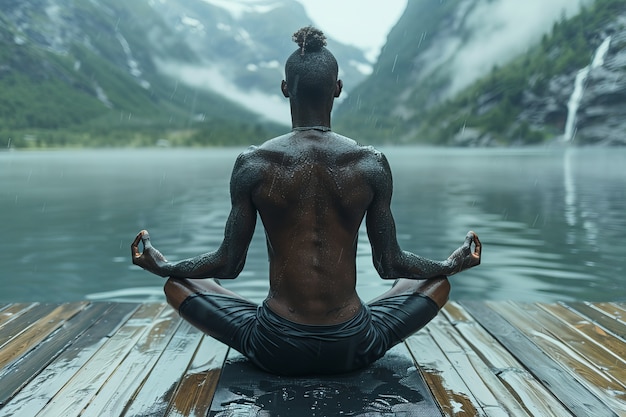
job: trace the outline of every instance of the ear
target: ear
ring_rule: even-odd
[[[342,80],[338,80],[336,84],[335,92],[334,96],[335,98],[339,97],[342,91],[343,85],[343,84]]]
[[[284,97],[289,98],[289,93],[287,85],[287,82],[284,80],[282,80],[281,85],[281,90],[284,96]]]

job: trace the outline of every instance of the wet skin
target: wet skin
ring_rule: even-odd
[[[230,181],[231,211],[226,224],[224,240],[217,250],[178,262],[169,262],[152,245],[147,231],[140,231],[131,246],[132,263],[160,276],[170,277],[165,286],[168,302],[177,308],[187,296],[200,291],[240,296],[218,285],[212,280],[193,280],[204,278],[236,279],[243,267],[259,213],[265,230],[269,259],[269,291],[267,302],[270,309],[281,316],[297,323],[324,325],[340,323],[353,317],[362,306],[356,291],[356,248],[359,227],[365,217],[375,268],[383,279],[397,279],[393,287],[377,299],[404,293],[418,293],[428,296],[441,308],[447,300],[450,288],[446,277],[480,264],[482,247],[477,235],[469,231],[463,244],[444,261],[433,261],[402,250],[397,243],[395,223],[390,208],[393,184],[390,168],[384,155],[371,147],[360,146],[354,141],[330,131],[330,117],[334,99],[340,95],[344,84],[334,74],[334,84],[319,87],[326,94],[320,99],[307,98],[290,89],[286,80],[281,82],[281,91],[290,102],[293,132],[273,139],[258,147],[251,147],[237,158]],[[139,243],[144,245],[143,253],[139,252]]]
[[[169,262],[151,245],[147,231],[140,231],[132,245],[132,262],[160,276],[178,278],[235,278],[241,272],[255,227],[258,212],[265,228],[269,260],[270,289],[267,299],[269,307],[278,314],[295,322],[311,324],[331,324],[343,322],[354,316],[362,304],[356,292],[356,247],[359,227],[365,217],[375,267],[383,279],[409,278],[400,281],[395,292],[414,291],[414,281],[452,275],[480,263],[481,245],[476,233],[468,232],[464,244],[444,261],[433,261],[402,250],[397,243],[395,225],[390,208],[392,189],[391,171],[384,155],[373,148],[361,146],[352,140],[332,132],[312,129],[291,133],[271,140],[258,147],[252,147],[238,157],[232,173],[230,190],[232,207],[226,226],[223,243],[216,251],[178,262]],[[420,292],[428,292],[428,281],[420,285]],[[432,297],[441,307],[447,298],[447,291],[443,300]],[[142,241],[145,250],[140,254],[138,247]]]

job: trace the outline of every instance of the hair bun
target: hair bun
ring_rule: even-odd
[[[326,38],[322,31],[311,26],[307,26],[298,30],[298,31],[293,34],[292,40],[297,43],[301,50],[301,54],[304,54],[306,52],[315,52],[319,51],[323,47],[327,45]]]

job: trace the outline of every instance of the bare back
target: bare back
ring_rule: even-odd
[[[266,303],[275,312],[291,321],[314,325],[342,323],[355,316],[362,307],[356,292],[356,248],[359,229],[364,219],[371,248],[373,265],[382,279],[406,279],[381,296],[383,298],[405,292],[438,293],[437,304],[441,307],[447,298],[448,287],[438,285],[442,278],[480,264],[481,244],[474,232],[468,232],[464,244],[443,261],[430,260],[401,249],[397,241],[395,223],[391,212],[392,182],[390,167],[384,155],[370,147],[362,147],[352,140],[330,131],[332,105],[343,89],[343,82],[338,79],[338,65],[332,54],[324,47],[326,40],[320,30],[306,26],[293,35],[299,47],[287,60],[280,92],[289,100],[293,132],[270,140],[259,147],[252,147],[237,158],[230,181],[231,210],[226,222],[223,241],[217,249],[183,260],[170,262],[151,244],[148,232],[142,229],[131,245],[132,262],[157,275],[169,278],[168,301],[177,307],[191,294],[199,291],[243,298],[209,278],[236,279],[244,268],[249,246],[255,232],[259,214],[265,228],[270,267],[270,288]],[[435,279],[433,284],[414,284],[412,280]],[[138,251],[141,242],[144,246],[143,252]]]
[[[270,291],[267,304],[277,313],[293,321],[311,324],[327,324],[343,322],[355,315],[361,304],[356,292],[356,246],[359,227],[373,196],[371,177],[378,167],[376,153],[372,148],[359,146],[354,141],[331,132],[308,131],[291,133],[272,140],[251,152],[250,159],[258,169],[251,170],[258,176],[252,199],[265,227],[270,263]]]

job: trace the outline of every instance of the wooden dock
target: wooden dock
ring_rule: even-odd
[[[50,417],[93,416],[391,416],[626,416],[626,303],[585,303],[525,304],[510,302],[451,302],[435,320],[368,369],[353,374],[330,377],[286,378],[261,373],[236,352],[185,324],[169,306],[161,303],[112,303],[87,301],[61,304],[0,304],[0,416]]]

